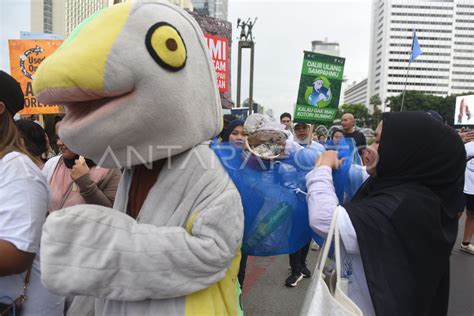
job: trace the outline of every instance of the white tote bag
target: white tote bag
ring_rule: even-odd
[[[344,285],[341,281],[341,273],[340,242],[339,229],[337,223],[337,218],[341,207],[339,205],[334,212],[328,235],[321,253],[309,287],[307,291],[302,310],[300,315],[305,316],[362,316],[362,312],[354,302],[346,295],[342,289]],[[326,263],[333,238],[333,235],[335,240],[336,285],[333,296],[324,280],[323,269]]]

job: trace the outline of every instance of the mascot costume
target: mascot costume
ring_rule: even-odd
[[[70,148],[106,167],[122,167],[124,171],[113,209],[92,205],[79,205],[55,212],[49,216],[43,230],[41,251],[42,281],[53,293],[95,297],[95,315],[234,315],[238,314],[237,276],[243,232],[243,211],[238,191],[207,142],[219,133],[222,127],[221,107],[214,70],[200,27],[185,11],[165,3],[138,2],[114,5],[90,17],[79,26],[55,53],[44,61],[38,70],[33,84],[36,96],[42,103],[66,105],[67,114],[61,125],[60,136]]]

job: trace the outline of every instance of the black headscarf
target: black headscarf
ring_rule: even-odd
[[[376,167],[377,176],[369,178],[351,202],[344,206],[356,231],[367,281],[376,315],[446,315],[449,295],[449,258],[457,233],[457,214],[463,210],[464,204],[463,190],[466,153],[462,141],[455,131],[423,112],[403,112],[401,113],[386,113],[383,118],[383,125],[379,148],[379,161]]]
[[[244,121],[239,119],[235,119],[235,120],[230,121],[223,131],[222,132],[221,136],[223,142],[227,142],[229,141],[229,137],[233,130],[238,126],[242,126],[244,125]]]

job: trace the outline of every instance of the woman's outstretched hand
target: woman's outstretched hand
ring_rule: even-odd
[[[316,167],[323,166],[327,166],[334,170],[338,169],[342,164],[345,159],[346,158],[338,159],[338,155],[337,151],[330,150],[324,152],[320,155],[316,161]]]

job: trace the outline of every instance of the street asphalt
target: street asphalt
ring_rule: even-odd
[[[285,287],[284,282],[290,272],[288,255],[270,257],[249,257],[244,285],[243,298],[244,314],[250,316],[299,315],[300,310],[310,279],[302,279],[294,289]],[[449,316],[474,316],[474,255],[467,254],[459,250],[459,244],[461,240],[464,228],[464,216],[460,219],[458,238],[451,259],[451,282]],[[319,251],[310,251],[307,260],[307,265],[313,272]]]

